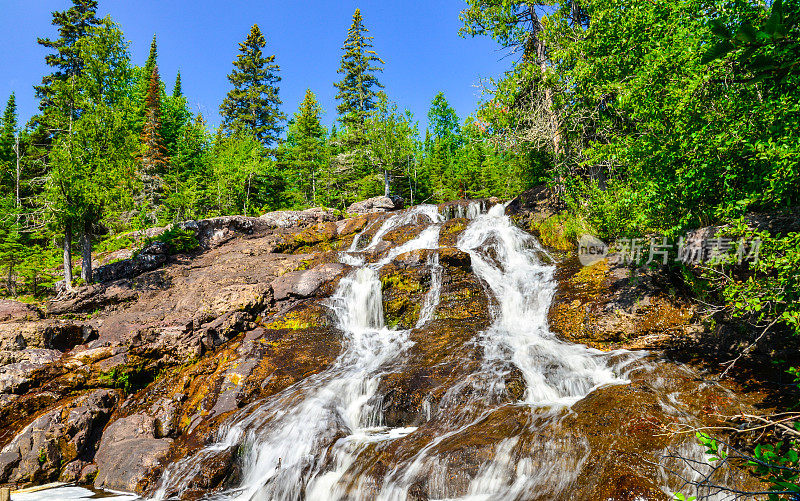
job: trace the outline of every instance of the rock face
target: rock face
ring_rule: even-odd
[[[185,223],[181,226],[195,233],[203,248],[194,254],[172,256],[162,242],[153,242],[128,260],[111,264],[98,272],[103,282],[65,292],[47,305],[46,318],[37,309],[12,301],[0,302],[0,483],[34,484],[54,480],[96,482],[96,486],[131,491],[144,489],[166,458],[180,456],[215,430],[221,418],[254,400],[272,394],[334,362],[342,340],[319,301],[327,296],[348,267],[336,262],[335,253],[303,253],[312,246],[346,246],[372,219],[337,222],[339,213],[321,208],[305,211],[266,214],[263,218],[227,217]]]
[[[92,484],[101,488],[153,494],[167,465],[186,459],[194,461],[179,486],[167,485],[168,495],[194,500],[239,483],[249,443],[198,452],[230,424],[253,418],[258,433],[277,427],[269,412],[289,409],[349,363],[351,334],[340,331],[330,296],[361,260],[376,265],[386,326],[395,330],[379,330],[392,346],[366,343],[362,348],[378,359],[388,347],[399,351],[376,371],[370,367],[363,404],[370,431],[384,425],[399,436],[350,449],[343,418],[332,419],[307,466],[333,473],[336,453],[353,451],[353,461],[340,483],[369,499],[386,483],[389,474],[419,459],[424,463],[408,489],[409,500],[463,497],[486,468],[507,468],[520,478],[555,469],[564,472],[564,478],[530,490],[542,499],[664,499],[659,473],[641,460],[654,461],[671,442],[665,432],[684,415],[670,410],[664,402],[691,401],[710,416],[750,408],[717,385],[696,385],[696,374],[678,366],[649,364],[623,367],[632,384],[599,388],[571,408],[533,408],[525,398],[533,384],[508,354],[512,343],[490,345],[498,300],[473,268],[472,255],[457,247],[473,218],[500,200],[444,204],[439,210],[447,220],[436,224],[439,245],[399,249],[433,227],[420,213],[387,214],[399,203],[378,196],[347,211],[364,214],[342,220],[337,212],[323,209],[269,213],[259,218],[229,217],[185,222],[180,226],[195,233],[202,248],[189,254],[170,255],[165,245],[153,243],[127,262],[110,264],[100,275],[107,281],[62,294],[48,305],[46,315],[18,303],[0,302],[0,483],[36,484],[56,480]],[[657,345],[655,335],[683,331],[691,322],[691,310],[669,310],[654,281],[640,281],[640,290],[624,285],[620,271],[609,267],[579,268],[564,260],[555,269],[560,288],[549,318],[560,337],[604,349]],[[493,240],[480,253],[487,262],[500,263],[500,246]],[[320,419],[343,412],[331,404],[319,410]],[[425,305],[434,296],[438,298],[425,323],[420,321]],[[358,250],[344,260],[339,251]],[[401,223],[382,229],[382,224],[399,219]],[[507,210],[524,211],[521,201]],[[345,391],[338,384],[324,391]]]
[[[349,214],[355,214],[357,215],[373,213],[382,213],[397,210],[403,208],[402,199],[396,197],[392,198],[385,196],[379,196],[351,204],[346,211]]]
[[[10,300],[0,299],[0,323],[8,322],[32,321],[41,318],[41,314],[33,307],[24,303]]]
[[[153,468],[157,467],[160,461],[166,457],[172,442],[170,438],[155,438],[155,418],[142,414],[135,414],[126,418],[116,420],[105,430],[96,455],[97,472],[95,483],[96,487],[131,492],[135,492],[139,484]]]
[[[93,459],[97,441],[118,399],[117,393],[107,390],[96,390],[75,399],[43,414],[30,423],[9,443],[4,446],[0,452],[0,483],[9,482],[23,483],[32,482],[44,482],[57,480],[61,472],[61,467],[75,462],[87,464]]]

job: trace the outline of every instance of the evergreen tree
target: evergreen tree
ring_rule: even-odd
[[[349,133],[359,134],[362,130],[370,112],[375,109],[382,85],[374,74],[381,71],[383,62],[372,48],[373,37],[365,36],[368,31],[363,22],[360,9],[356,9],[351,26],[348,31],[348,35],[342,48],[344,52],[338,72],[344,75],[341,81],[333,84],[339,90],[335,98],[341,102],[337,107],[341,122]]]
[[[306,202],[313,205],[317,205],[319,200],[319,190],[327,161],[325,150],[325,130],[320,121],[322,109],[311,89],[307,89],[305,96],[289,127],[291,136],[285,156],[285,161],[291,174],[290,181],[297,185],[303,193]],[[326,202],[328,197],[323,197]]]
[[[77,229],[81,236],[82,264],[82,277],[87,283],[92,281],[91,253],[93,226],[105,216],[124,209],[128,202],[133,174],[133,162],[137,148],[136,137],[130,127],[131,117],[136,111],[131,99],[130,90],[134,84],[134,74],[130,66],[130,57],[121,31],[111,21],[103,21],[101,26],[92,28],[88,34],[76,43],[77,54],[83,62],[101,61],[105,64],[85,65],[85,71],[53,86],[54,103],[61,109],[63,102],[73,103],[82,112],[76,117],[71,117],[69,132],[58,136],[49,154],[50,170],[45,190],[46,206],[52,218],[64,232],[64,265],[66,286],[71,288],[71,246],[73,229]]]
[[[45,57],[45,61],[48,66],[55,68],[53,73],[44,77],[41,85],[35,87],[36,95],[40,100],[40,109],[43,113],[51,103],[54,83],[65,80],[72,76],[80,74],[83,67],[83,60],[79,57],[76,45],[78,40],[88,34],[91,28],[100,24],[100,20],[96,17],[97,5],[97,0],[72,0],[73,6],[65,11],[53,12],[52,24],[57,27],[59,38],[53,40],[49,38],[38,38],[37,42],[44,47],[53,51]]]
[[[183,95],[182,90],[181,75],[180,70],[178,70],[176,78],[174,88],[173,87],[172,97],[176,98],[178,97],[182,97]]]
[[[220,113],[223,120],[222,128],[229,134],[243,130],[255,136],[264,146],[268,147],[278,141],[282,128],[281,123],[285,118],[279,108],[282,103],[278,96],[279,91],[278,84],[281,79],[278,75],[279,67],[275,62],[275,54],[265,57],[262,50],[267,44],[257,24],[253,26],[244,43],[239,44],[240,53],[233,63],[234,69],[227,78],[234,88],[229,91],[220,108]]]
[[[141,209],[144,213],[144,222],[155,222],[155,211],[162,185],[162,176],[166,170],[168,161],[167,153],[162,136],[161,84],[157,64],[152,70],[145,101],[145,119],[141,135],[142,153],[140,163],[144,194],[143,205]]]
[[[144,70],[143,74],[145,78],[149,81],[154,70],[157,65],[158,50],[157,49],[157,38],[154,33],[150,48],[148,58],[143,69]]]
[[[17,108],[14,92],[9,97],[2,119],[0,133],[0,190],[7,188],[12,191],[16,191],[17,182],[17,157],[15,150],[17,137],[16,136],[18,127],[17,122]]]

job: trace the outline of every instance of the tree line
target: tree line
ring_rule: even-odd
[[[510,196],[539,181],[545,170],[535,152],[527,149],[497,147],[472,116],[462,121],[441,92],[433,98],[428,116],[429,128],[422,134],[414,115],[389,99],[379,78],[385,63],[376,52],[359,9],[355,11],[343,45],[336,89],[336,123],[329,129],[321,123],[325,112],[310,88],[296,112],[287,117],[282,108],[278,57],[267,50],[267,39],[256,24],[239,47],[228,81],[231,87],[220,106],[221,126],[212,131],[201,114],[190,110],[179,72],[169,92],[158,67],[158,47],[155,35],[143,67],[134,64],[121,27],[110,17],[97,17],[98,0],[72,0],[70,8],[52,14],[57,37],[37,39],[48,51],[45,61],[52,71],[34,87],[40,110],[23,127],[18,124],[15,95],[10,95],[2,120],[0,142],[0,270],[4,294],[38,296],[49,291],[63,268],[64,286],[92,282],[92,246],[111,235],[185,220],[233,214],[256,215],[267,211],[322,206],[344,209],[351,202],[382,194],[403,197],[407,203],[434,202],[463,197]]]
[[[758,346],[762,353],[779,353],[783,346],[795,346],[800,332],[800,28],[800,0],[567,0],[545,1],[469,0],[461,14],[464,36],[490,36],[518,56],[508,72],[490,83],[490,97],[476,114],[492,141],[512,147],[527,145],[544,155],[550,192],[565,208],[558,217],[558,228],[572,238],[588,232],[610,241],[657,235],[676,241],[692,229],[713,226],[719,239],[761,240],[759,259],[744,263],[730,256],[699,267],[671,261],[665,272],[683,287],[675,291],[694,299],[711,333],[735,333],[741,344],[730,359],[737,360]],[[796,499],[800,490],[800,446],[789,432],[781,442],[777,425],[766,424],[774,435],[761,435],[757,447],[735,452],[769,488],[770,493],[752,493],[771,499]],[[773,355],[758,359],[776,379],[786,370],[788,386],[800,383],[796,357]],[[713,438],[703,434],[700,441],[724,465],[724,452]],[[784,413],[783,430],[789,430],[790,415]],[[701,481],[709,488],[710,475]],[[676,499],[695,499],[681,494]]]

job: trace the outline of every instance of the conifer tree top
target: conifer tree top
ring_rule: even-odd
[[[2,119],[2,129],[4,134],[9,134],[13,135],[17,129],[17,110],[15,94],[12,92],[8,99]]]
[[[180,97],[183,95],[182,90],[181,75],[180,70],[178,70],[172,95],[174,97]]]
[[[282,130],[281,123],[285,118],[279,108],[282,102],[278,96],[279,91],[278,84],[282,78],[278,75],[279,67],[275,62],[275,55],[264,56],[263,49],[266,45],[266,41],[258,25],[253,25],[245,41],[239,44],[239,54],[233,63],[234,69],[228,76],[228,80],[234,87],[227,95],[220,108],[220,113],[223,119],[222,129],[229,133],[241,130],[249,131],[266,146],[277,141]]]
[[[342,123],[349,128],[363,126],[369,112],[373,110],[379,95],[379,90],[384,87],[378,80],[375,73],[383,70],[381,65],[385,63],[372,48],[373,37],[367,36],[368,30],[364,25],[360,9],[356,9],[353,18],[347,37],[342,48],[344,52],[338,72],[344,75],[341,81],[333,84],[339,90],[335,98],[341,102],[337,107]]]
[[[148,58],[144,67],[144,73],[146,76],[146,78],[151,78],[154,67],[157,65],[157,38],[155,34],[154,34],[152,39]]]
[[[44,57],[47,65],[56,69],[53,73],[44,77],[41,85],[35,86],[36,96],[43,99],[40,107],[45,108],[49,102],[47,98],[52,93],[51,89],[53,82],[61,80],[80,73],[82,64],[75,47],[77,40],[87,34],[91,27],[99,25],[102,21],[96,17],[97,5],[97,0],[72,0],[73,6],[65,11],[57,11],[52,13],[52,25],[57,27],[58,39],[44,38],[37,38],[38,44],[54,51]]]

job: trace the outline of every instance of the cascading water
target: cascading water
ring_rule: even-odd
[[[547,254],[533,237],[515,226],[499,204],[484,212],[478,204],[448,209],[452,216],[468,216],[470,221],[457,240],[457,248],[470,257],[472,272],[480,280],[490,300],[491,323],[471,340],[481,355],[478,369],[454,384],[433,404],[426,399],[421,405],[427,422],[419,426],[386,427],[378,388],[381,381],[391,370],[402,370],[412,331],[386,328],[379,271],[402,254],[428,248],[426,266],[430,274],[430,286],[422,300],[415,329],[423,332],[435,318],[444,281],[438,243],[444,219],[434,206],[420,206],[385,219],[362,248],[364,237],[375,229],[369,224],[340,256],[341,262],[357,267],[341,281],[327,304],[344,336],[342,353],[331,367],[292,386],[265,401],[252,403],[220,430],[217,442],[170,466],[162,477],[155,499],[184,491],[205,460],[232,449],[242,456],[239,487],[208,495],[207,499],[263,500],[417,500],[419,485],[425,484],[425,499],[561,499],[572,489],[592,450],[586,437],[561,427],[572,405],[603,386],[625,384],[632,367],[645,368],[641,353],[624,351],[604,352],[560,340],[548,329],[547,314],[555,291],[554,266],[545,262]],[[448,444],[480,435],[488,422],[505,422],[510,415],[519,424],[488,444],[488,456],[472,465],[470,475],[460,483],[451,481],[465,470],[450,460]],[[387,250],[383,238],[402,225],[426,223],[415,238]],[[409,444],[410,449],[377,476],[369,472],[377,457],[395,444]],[[511,401],[505,396],[510,373],[521,374],[525,393]],[[663,405],[665,412],[681,413],[676,409]]]
[[[385,325],[378,271],[399,254],[421,249],[437,249],[441,219],[435,206],[420,206],[386,220],[362,252],[374,249],[391,229],[426,218],[430,225],[415,238],[393,249],[377,263],[364,264],[364,257],[354,257],[361,234],[357,235],[350,250],[342,255],[342,262],[360,266],[341,280],[328,304],[345,338],[343,352],[331,368],[288,389],[265,405],[228,428],[218,442],[207,447],[192,458],[171,466],[165,473],[154,499],[165,499],[168,492],[180,492],[185,486],[181,482],[190,477],[205,457],[238,445],[239,449],[248,451],[244,460],[241,484],[238,488],[216,494],[211,498],[244,500],[259,499],[291,500],[300,499],[330,499],[339,477],[344,473],[359,447],[372,441],[395,438],[411,432],[414,428],[390,429],[380,426],[380,416],[367,404],[377,387],[383,366],[400,356],[408,344],[408,331],[389,329]],[[334,444],[334,468],[320,452]],[[425,310],[433,311],[436,292],[427,296]],[[438,265],[438,260],[431,260],[431,269]]]

